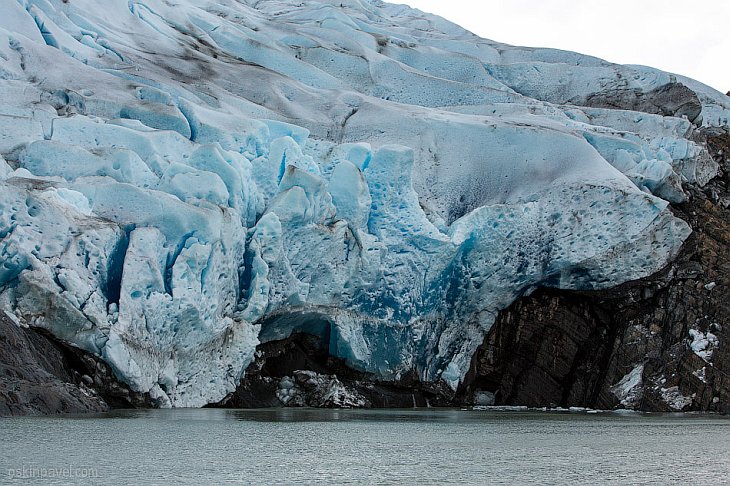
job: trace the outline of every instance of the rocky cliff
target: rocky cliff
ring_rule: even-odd
[[[493,393],[496,404],[565,407],[576,406],[602,409],[625,408],[648,411],[730,411],[730,349],[725,345],[730,328],[730,134],[710,130],[705,135],[709,149],[722,168],[722,173],[705,188],[688,187],[691,196],[687,202],[673,206],[673,212],[691,225],[693,233],[673,263],[651,277],[600,292],[573,292],[541,290],[516,302],[502,313],[473,361],[470,373],[471,382],[465,389],[465,396],[478,395],[480,389]]]

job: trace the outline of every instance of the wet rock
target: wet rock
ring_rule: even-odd
[[[367,399],[357,391],[356,387],[344,385],[335,375],[325,375],[307,370],[295,370],[293,379],[288,377],[282,378],[276,395],[285,406],[307,406],[321,408],[369,408],[371,405]]]
[[[6,314],[0,311],[0,415],[29,415],[107,411],[108,406],[104,400],[82,384],[80,377],[69,364],[69,360],[64,351],[47,338],[31,330],[22,328],[10,320]]]

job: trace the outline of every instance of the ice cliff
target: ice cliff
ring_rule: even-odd
[[[357,369],[391,380],[414,371],[421,380],[457,386],[500,309],[540,286],[568,289],[602,289],[649,275],[674,258],[691,229],[667,208],[686,199],[682,183],[706,184],[718,168],[694,136],[697,126],[728,126],[730,98],[689,79],[640,66],[622,66],[570,52],[513,47],[480,38],[437,17],[375,0],[174,0],[4,0],[0,14],[0,306],[18,319],[103,358],[132,389],[149,394],[161,406],[199,406],[220,400],[234,390],[259,345],[301,331],[328,338],[330,353]]]

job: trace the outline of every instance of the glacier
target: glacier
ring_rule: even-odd
[[[196,407],[218,402],[235,390],[259,345],[305,331],[328,340],[329,353],[356,369],[390,381],[414,372],[420,380],[457,388],[498,312],[540,286],[584,290],[611,287],[655,273],[677,254],[691,229],[671,213],[670,204],[687,200],[683,184],[707,185],[719,169],[697,137],[698,130],[729,126],[730,98],[693,80],[641,66],[624,66],[566,51],[515,47],[480,38],[436,16],[375,0],[174,0],[6,0],[0,13],[0,308],[109,363],[118,378],[162,407]]]

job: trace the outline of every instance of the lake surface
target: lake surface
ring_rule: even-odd
[[[119,411],[98,416],[0,419],[0,483],[49,484],[219,484],[223,483],[286,484],[298,483],[435,484],[460,483],[483,484],[724,484],[730,475],[730,419],[719,416],[561,413],[438,409],[412,410],[343,411],[302,409],[240,410],[191,410]]]

